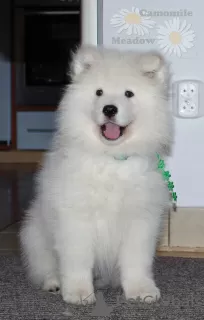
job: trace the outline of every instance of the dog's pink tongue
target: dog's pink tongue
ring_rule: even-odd
[[[107,139],[114,140],[118,139],[120,135],[120,128],[117,124],[111,123],[107,123],[105,126],[104,134]]]

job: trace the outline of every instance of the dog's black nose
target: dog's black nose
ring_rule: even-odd
[[[118,108],[116,106],[112,105],[106,105],[105,107],[104,105],[103,111],[104,115],[109,118],[113,117],[117,114],[118,110]]]

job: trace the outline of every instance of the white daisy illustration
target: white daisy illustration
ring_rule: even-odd
[[[157,43],[164,53],[168,53],[170,55],[174,54],[178,57],[182,57],[182,53],[186,53],[188,49],[192,48],[194,46],[193,42],[195,37],[195,34],[193,30],[191,30],[192,25],[187,23],[185,19],[182,23],[179,18],[175,18],[172,20],[164,21],[165,26],[158,26],[157,30],[158,34],[157,39],[158,39]]]
[[[155,22],[151,20],[150,16],[146,17],[140,15],[140,11],[138,8],[132,7],[132,10],[130,11],[126,9],[121,9],[118,14],[113,15],[112,19],[111,20],[111,26],[112,24],[114,28],[115,27],[119,28],[117,32],[117,33],[121,33],[122,31],[126,30],[127,35],[131,35],[134,34],[140,36],[142,36],[149,33],[149,29],[152,28],[155,24]]]

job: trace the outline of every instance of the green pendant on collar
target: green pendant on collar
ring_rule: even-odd
[[[171,195],[172,201],[175,207],[177,200],[177,194],[174,190],[174,183],[170,180],[171,176],[170,172],[165,170],[165,161],[162,159],[161,158],[159,154],[157,154],[158,163],[157,166],[158,170],[160,171],[162,175],[164,180],[166,181],[169,191]],[[123,161],[128,159],[128,156],[124,155],[119,155],[121,156],[113,157],[117,160],[119,160]]]
[[[177,194],[174,190],[174,183],[170,180],[171,176],[170,172],[165,170],[165,161],[162,159],[161,158],[159,154],[157,154],[158,164],[158,169],[161,173],[163,177],[163,178],[166,182],[172,198],[173,204],[175,205],[177,201]]]

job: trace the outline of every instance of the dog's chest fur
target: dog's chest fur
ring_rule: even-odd
[[[81,190],[85,189],[86,187],[87,199],[90,209],[90,219],[92,219],[94,227],[96,254],[96,258],[100,265],[107,262],[112,266],[116,263],[119,250],[124,236],[133,217],[135,205],[137,202],[137,198],[140,198],[141,187],[146,183],[146,175],[151,169],[148,159],[133,157],[123,161],[110,158],[107,162],[107,159],[102,159],[97,162],[93,160],[86,159],[80,167],[79,174],[85,183]]]

